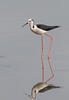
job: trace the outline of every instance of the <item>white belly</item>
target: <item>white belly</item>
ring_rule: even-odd
[[[35,27],[36,28],[30,29],[36,34],[41,35],[47,32],[48,31],[43,30],[39,28]]]

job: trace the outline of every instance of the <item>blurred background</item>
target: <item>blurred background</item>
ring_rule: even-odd
[[[30,93],[33,86],[34,85],[39,82],[42,81],[42,74],[41,55],[41,36],[39,36],[31,32],[28,26],[28,25],[23,28],[22,29],[22,25],[26,23],[28,19],[28,18],[32,18],[35,20],[35,24],[40,23],[48,25],[60,25],[61,27],[57,29],[53,30],[49,32],[48,33],[54,38],[52,47],[50,55],[51,62],[54,72],[55,76],[53,80],[50,81],[50,83],[60,86],[62,86],[62,88],[60,89],[56,89],[46,92],[43,94],[38,94],[36,100],[49,99],[57,100],[59,99],[68,100],[69,96],[69,12],[68,14],[69,6],[69,1],[67,0],[33,0],[0,0],[0,99],[3,100],[29,100],[29,98],[25,96],[25,93],[31,94]],[[44,36],[44,55],[45,75],[45,80],[47,80],[50,75],[51,75],[48,63],[47,56],[48,51],[49,47],[50,40],[48,37]]]

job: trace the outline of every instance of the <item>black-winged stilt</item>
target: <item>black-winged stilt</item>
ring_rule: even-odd
[[[53,37],[46,33],[49,31],[56,28],[61,27],[59,26],[49,26],[41,24],[38,24],[34,25],[34,20],[32,19],[28,19],[27,23],[21,26],[23,27],[28,24],[29,24],[31,31],[32,31],[37,34],[40,35],[41,35],[42,47],[42,53],[41,57],[42,65],[42,82],[44,82],[44,70],[43,57],[43,34],[44,34],[50,38],[51,39],[50,46],[48,52],[48,61],[52,75],[47,81],[47,82],[53,78],[54,76],[54,74],[51,66],[50,59],[49,53],[50,55],[50,53],[53,40]]]
[[[39,82],[41,83],[36,83],[38,84],[34,85],[31,91],[31,95],[29,95],[26,93],[24,94],[31,98],[31,100],[34,100],[36,97],[37,93],[42,93],[52,89],[59,88],[60,88],[60,86],[56,86],[52,84],[48,84],[47,82]]]

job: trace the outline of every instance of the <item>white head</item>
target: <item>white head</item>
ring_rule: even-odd
[[[29,25],[34,23],[34,20],[32,19],[28,19],[28,23]]]
[[[23,27],[28,24],[29,24],[30,27],[34,25],[34,20],[30,18],[31,19],[28,19],[27,23],[26,23],[23,25],[21,26]]]
[[[26,95],[32,100],[33,100],[35,99],[36,98],[31,95],[28,95],[26,92],[25,95]]]

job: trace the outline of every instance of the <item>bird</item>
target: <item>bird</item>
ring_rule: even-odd
[[[60,86],[56,86],[52,84],[48,84],[47,82],[40,82],[35,85],[33,87],[31,91],[31,95],[28,95],[26,92],[25,95],[27,95],[31,100],[35,100],[36,99],[36,95],[39,93],[43,93],[49,90],[57,88],[62,88]]]
[[[56,28],[59,28],[61,26],[50,26],[42,24],[35,24],[35,23],[34,19],[30,18],[29,18],[27,22],[23,25],[21,26],[23,27],[28,24],[29,24],[30,30],[36,34],[39,35],[41,35],[42,47],[41,61],[42,65],[42,82],[44,82],[44,69],[43,56],[43,34],[48,37],[49,37],[51,41],[50,42],[48,53],[48,58],[47,56],[48,60],[48,61],[51,73],[52,74],[50,78],[49,76],[49,79],[46,81],[48,82],[52,79],[54,78],[54,74],[53,71],[50,60],[50,53],[52,45],[53,39],[53,37],[47,33],[47,32]]]

